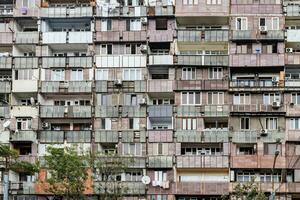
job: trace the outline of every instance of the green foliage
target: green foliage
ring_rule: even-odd
[[[22,161],[17,161],[14,163],[12,163],[10,169],[17,172],[21,172],[28,173],[28,174],[32,175],[39,172],[39,164],[32,164],[28,162]]]
[[[56,196],[63,197],[67,199],[83,199],[84,197],[85,183],[88,178],[87,170],[89,167],[88,163],[89,159],[88,155],[83,156],[79,156],[75,150],[71,148],[58,148],[50,147],[47,149],[48,155],[45,156],[45,167],[49,173],[50,177],[46,180],[49,184],[48,192],[52,193]]]
[[[255,182],[253,178],[250,182],[247,182],[242,184],[240,183],[234,187],[233,191],[222,196],[222,200],[238,199],[239,200],[267,200],[267,199],[264,193],[258,190],[258,186],[256,182]]]

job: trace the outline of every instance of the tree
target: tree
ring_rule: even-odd
[[[225,194],[222,196],[222,200],[228,200],[232,199],[241,200],[267,200],[267,198],[263,192],[258,190],[258,186],[254,179],[254,178],[249,182],[247,182],[242,184],[240,183],[234,187],[232,192]]]
[[[121,180],[121,174],[126,171],[132,162],[132,158],[119,157],[121,156],[113,154],[107,155],[100,154],[98,155],[94,155],[93,158],[94,174],[94,178],[98,184],[96,184],[95,189],[96,193],[99,194],[99,199],[104,200],[119,200],[124,196],[128,189]]]
[[[88,178],[89,160],[89,155],[84,155],[80,156],[74,149],[70,148],[58,148],[50,147],[47,149],[48,155],[44,156],[45,162],[43,167],[48,171],[50,176],[47,180],[48,186],[45,192],[49,192],[54,195],[55,198],[74,199],[84,199],[84,192],[86,188],[86,182]]]

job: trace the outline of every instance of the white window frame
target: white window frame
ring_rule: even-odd
[[[163,182],[167,181],[167,172],[159,170],[160,171],[155,170],[157,171],[154,171],[154,181],[158,181]]]
[[[96,80],[109,80],[109,69],[96,69]]]
[[[233,95],[233,104],[236,105],[250,105],[251,103],[251,94],[249,93],[237,93]]]
[[[280,94],[276,93],[264,93],[263,96],[263,104],[266,105],[272,105],[272,104],[274,101],[279,102],[280,102],[281,97]]]
[[[83,79],[83,69],[72,69],[71,72],[70,80],[75,81],[82,81]]]
[[[236,30],[248,30],[248,22],[247,17],[237,17],[236,20]],[[241,29],[238,29],[238,19],[241,19]]]
[[[224,92],[208,92],[207,95],[207,104],[210,105],[223,105],[224,103]],[[214,101],[214,98],[217,97],[217,102],[218,103],[214,104],[215,99]],[[211,98],[212,102],[209,102],[209,97],[211,94]]]
[[[222,67],[211,67],[213,68],[209,68],[208,73],[209,73],[208,75],[209,79],[222,79],[224,77],[224,73],[222,72],[224,72]],[[215,72],[216,70],[216,74]]]
[[[51,72],[51,80],[54,81],[64,81],[65,79],[65,70],[63,69],[53,69]]]
[[[182,80],[196,80],[196,70],[197,72],[196,68],[192,67],[186,67],[182,68]]]
[[[276,117],[267,117],[265,120],[265,126],[267,130],[277,130],[278,128],[278,118]]]
[[[123,155],[130,155],[141,156],[142,154],[142,149],[143,147],[141,143],[123,143],[122,148]],[[131,146],[134,146],[134,150],[133,151],[135,152],[131,152],[132,150]],[[127,148],[127,152],[129,153],[125,154],[125,148]]]
[[[142,80],[142,70],[139,68],[125,68],[127,69],[123,69],[123,80],[133,81],[136,80]],[[126,74],[126,73],[128,73],[128,78]]]
[[[300,118],[290,118],[289,121],[289,130],[300,130]]]
[[[31,130],[32,128],[32,119],[30,118],[17,118],[16,121],[16,130]],[[21,129],[18,129],[18,123],[21,123]]]
[[[140,31],[142,26],[141,24],[141,20],[139,19],[130,19],[130,31]]]
[[[182,130],[196,130],[197,128],[197,119],[195,118],[183,118],[182,121]]]
[[[279,22],[279,17],[272,17],[271,21],[272,19],[272,30],[279,30],[279,26],[280,20]],[[277,24],[274,23],[274,20],[277,20]]]
[[[188,91],[186,92],[181,92],[181,105],[197,105],[201,105],[202,101],[202,93],[200,92],[194,92]],[[186,93],[187,97],[187,103],[185,104],[183,102],[183,97],[184,93]],[[190,94],[192,94],[193,98],[192,103],[189,103],[190,99],[189,100]],[[199,101],[201,102],[197,103],[196,102],[196,95],[198,95],[199,93]]]

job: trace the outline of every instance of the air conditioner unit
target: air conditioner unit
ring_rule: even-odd
[[[134,132],[134,138],[140,138],[140,132]]]
[[[279,77],[278,76],[274,76],[273,78],[272,76],[272,82],[279,82]]]
[[[260,26],[259,29],[261,33],[267,33],[268,29],[267,31],[267,26]]]
[[[65,106],[64,113],[64,114],[68,114],[68,110],[69,112],[68,107],[69,106]]]
[[[146,98],[141,98],[143,99],[139,99],[139,104],[142,105],[146,105],[147,101],[146,103]]]
[[[286,48],[285,51],[286,49],[286,53],[292,53],[293,52],[293,48]]]
[[[272,102],[272,107],[275,108],[279,108],[280,106],[280,102],[279,101],[276,101]]]
[[[268,134],[267,130],[265,129],[261,129],[260,134],[260,136],[267,136]]]
[[[114,85],[117,86],[122,86],[122,80],[120,79],[118,79],[114,81]]]
[[[290,102],[289,106],[290,104],[290,106],[294,106],[294,102]]]
[[[42,128],[45,129],[49,128],[49,123],[45,122],[43,123],[42,124]]]
[[[144,26],[145,25],[148,23],[147,17],[143,17],[141,18],[141,22]]]
[[[21,10],[21,14],[23,15],[27,15],[28,9],[27,7],[22,7]]]
[[[143,53],[147,53],[148,47],[147,49],[147,45],[141,45],[140,47],[140,51]]]

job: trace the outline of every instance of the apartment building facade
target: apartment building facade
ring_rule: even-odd
[[[165,1],[127,0],[123,1],[105,0],[1,0],[0,5],[0,101],[1,143],[9,145],[20,153],[19,159],[34,162],[42,158],[48,146],[65,147],[74,147],[79,153],[92,152],[113,153],[125,158],[134,158],[129,170],[120,175],[120,180],[128,187],[124,199],[175,200],[218,200],[224,194],[231,191],[239,183],[245,183],[254,178],[259,188],[269,197],[273,194],[279,199],[300,199],[300,193],[300,52],[300,1],[288,0],[174,0]],[[34,176],[10,171],[10,198],[16,200],[30,199],[41,200],[49,196],[38,182],[48,178],[44,171]],[[102,193],[95,188],[102,182],[95,178],[91,183],[92,189],[87,192],[88,198],[95,199]],[[150,184],[144,184],[141,180],[144,175],[151,179]],[[9,127],[2,126],[7,121],[11,122]]]

